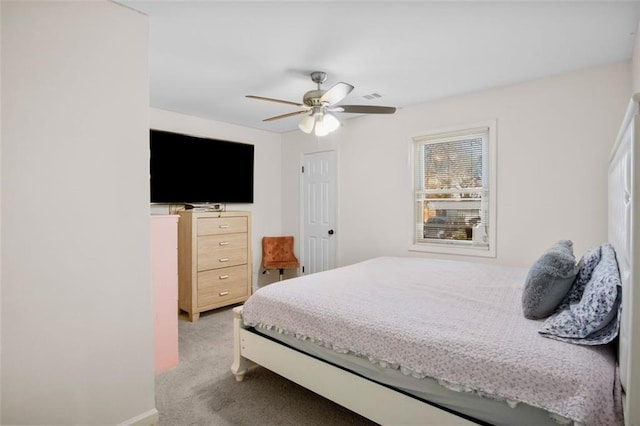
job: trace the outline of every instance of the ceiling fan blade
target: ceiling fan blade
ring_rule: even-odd
[[[343,82],[339,82],[334,85],[321,96],[320,101],[323,103],[327,103],[330,105],[336,104],[346,97],[354,88],[354,86]]]
[[[286,118],[310,112],[307,110],[302,110],[294,112],[280,115],[268,118],[261,120],[264,122],[272,121],[285,118]]]
[[[396,107],[381,106],[359,105],[341,105],[330,109],[336,112],[354,113],[375,114],[392,114],[396,111]]]
[[[271,98],[253,95],[246,95],[247,98],[255,99],[285,104],[297,106],[301,107],[304,106],[303,104],[289,101],[282,100]]]

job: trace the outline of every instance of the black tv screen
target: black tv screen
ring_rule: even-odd
[[[150,134],[150,190],[152,203],[194,204],[199,203],[253,203],[254,149],[254,145],[199,137],[151,129]]]

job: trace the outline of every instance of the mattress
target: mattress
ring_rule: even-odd
[[[614,398],[616,370],[615,354],[611,346],[583,347],[543,338],[537,332],[541,322],[523,318],[520,301],[527,269],[442,260],[383,257],[317,274],[301,277],[265,287],[255,292],[243,307],[243,317],[246,325],[262,330],[271,330],[298,341],[321,347],[325,353],[350,355],[365,361],[376,370],[389,370],[416,381],[432,380],[447,390],[498,401],[505,406],[530,406],[546,411],[555,418],[590,425],[620,424],[619,407]],[[486,422],[500,424],[491,415]],[[399,388],[412,390],[404,384],[398,384]]]
[[[488,424],[496,426],[556,426],[565,419],[552,417],[544,410],[524,404],[509,405],[503,401],[479,396],[471,392],[461,392],[450,390],[431,378],[417,379],[402,373],[394,369],[384,368],[372,363],[367,359],[348,353],[340,353],[308,341],[298,339],[293,336],[281,333],[273,329],[269,330],[254,328],[255,332],[319,359],[354,373],[367,379],[413,396],[423,401],[465,416],[470,420],[482,424]]]

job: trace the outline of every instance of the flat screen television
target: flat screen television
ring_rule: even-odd
[[[152,129],[150,133],[150,190],[152,203],[183,204],[231,203],[253,203],[254,153],[254,146],[249,144],[204,138]]]

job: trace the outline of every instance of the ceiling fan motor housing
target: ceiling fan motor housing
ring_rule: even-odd
[[[312,90],[305,93],[303,97],[303,103],[308,106],[312,107],[314,106],[318,106],[322,105],[322,103],[320,99],[325,92],[326,91],[322,90],[318,89],[319,90]]]
[[[313,82],[317,83],[317,89],[306,92],[303,97],[303,103],[306,105],[311,107],[324,105],[323,104],[320,99],[326,91],[320,89],[321,84],[323,84],[327,79],[327,73],[319,71],[315,71],[310,74],[310,76]]]

